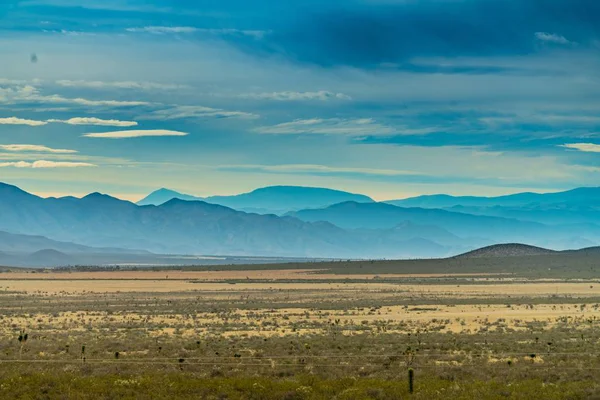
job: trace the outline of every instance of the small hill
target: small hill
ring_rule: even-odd
[[[580,255],[596,255],[600,256],[600,246],[595,246],[597,247],[591,247],[585,248],[578,250],[565,251],[565,253],[568,253]]]
[[[554,254],[558,253],[556,251],[534,246],[515,243],[511,243],[509,244],[501,244],[489,246],[475,250],[457,256],[454,258],[484,258],[507,257],[515,257],[534,256]]]

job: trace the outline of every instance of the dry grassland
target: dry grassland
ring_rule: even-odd
[[[176,396],[187,398],[347,398],[396,399],[407,395],[405,379],[398,380],[410,366],[419,372],[421,398],[470,398],[479,392],[483,398],[515,397],[547,390],[549,398],[561,398],[568,389],[574,398],[587,398],[600,390],[600,373],[600,286],[593,279],[567,280],[525,279],[504,273],[342,274],[320,269],[289,269],[285,270],[53,272],[13,272],[0,274],[0,397],[11,394],[11,398],[48,398],[34,391],[15,396],[16,386],[7,384],[16,371],[27,376],[57,374],[56,378],[106,385],[110,393],[117,393],[116,380],[131,380],[138,394],[149,389],[146,399],[163,392],[150,388],[154,382],[179,382],[177,376],[187,376],[188,384],[204,379],[202,396],[184,390]],[[254,385],[276,385],[261,395],[243,396],[263,390]],[[211,381],[235,379],[210,390]],[[340,396],[349,387],[356,387],[355,394]],[[337,384],[350,376],[355,380],[343,386]],[[515,392],[516,382],[530,382]],[[230,389],[238,385],[250,385],[242,391]],[[127,394],[111,397],[103,395],[95,398],[127,398]],[[390,381],[397,382],[385,390]]]

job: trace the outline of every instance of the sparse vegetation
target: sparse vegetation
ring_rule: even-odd
[[[489,269],[468,271],[468,275],[452,275],[453,269],[440,276],[436,266],[420,275],[403,276],[402,267],[391,272],[391,263],[373,273],[356,274],[361,262],[349,265],[349,276],[340,269],[308,271],[238,268],[222,274],[226,279],[200,272],[190,276],[171,268],[168,281],[164,271],[110,271],[100,280],[96,272],[43,272],[32,275],[14,271],[3,275],[0,284],[0,398],[90,398],[365,399],[394,399],[407,397],[413,386],[413,398],[561,398],[584,399],[600,395],[600,367],[597,349],[600,339],[600,292],[586,280],[539,280]]]

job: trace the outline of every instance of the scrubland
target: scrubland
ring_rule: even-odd
[[[23,399],[158,399],[162,398],[251,399],[396,399],[400,398],[529,399],[600,399],[600,286],[593,264],[569,275],[568,270],[546,274],[530,265],[516,273],[512,265],[520,259],[508,259],[509,268],[469,265],[461,269],[452,264],[444,271],[435,265],[415,271],[412,263],[354,263],[235,267],[155,270],[99,271],[80,270],[50,271],[8,270],[0,274],[0,398]],[[415,371],[414,393],[409,394],[408,368]]]

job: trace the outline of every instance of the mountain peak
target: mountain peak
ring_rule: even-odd
[[[81,201],[97,204],[132,204],[128,201],[119,199],[106,194],[104,194],[97,192],[93,192],[81,198]]]
[[[178,199],[186,201],[191,201],[204,200],[200,197],[192,196],[193,195],[183,194],[178,192],[167,188],[161,188],[154,191],[147,196],[136,203],[136,204],[141,206],[148,205],[161,205],[173,199]]]

